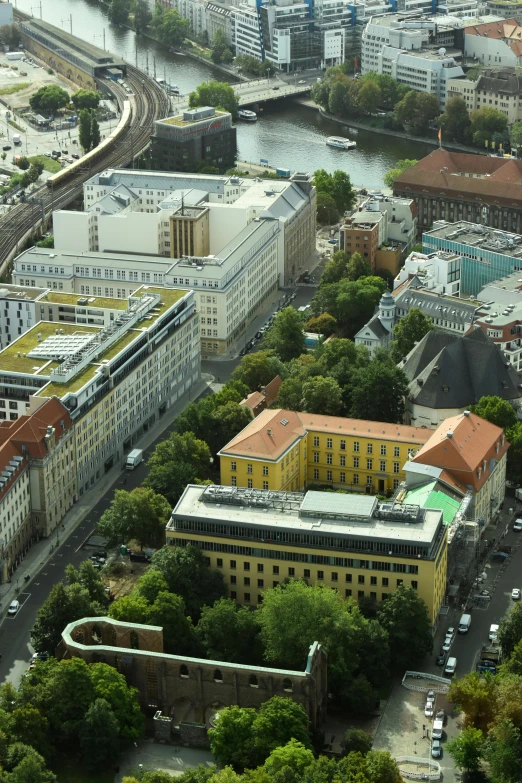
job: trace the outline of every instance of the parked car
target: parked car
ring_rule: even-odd
[[[20,605],[18,600],[13,600],[10,604],[8,611],[8,615],[10,616],[14,616],[18,613],[20,606]]]
[[[427,694],[427,702],[430,702],[434,703],[435,701],[435,693],[433,690],[429,690]]]
[[[298,81],[298,84],[306,84],[306,80],[304,79],[302,79]]]
[[[436,659],[436,665],[439,666],[444,666],[446,659],[446,653],[442,648]]]
[[[432,718],[434,713],[433,704],[433,702],[427,702],[424,709],[424,713],[425,717],[430,718]]]
[[[441,710],[438,710],[435,716],[436,720],[442,720],[443,722],[444,723],[446,719],[446,714],[444,709],[439,709]]]
[[[452,642],[453,641],[451,637],[446,637],[442,649],[445,653],[449,652]]]
[[[262,338],[263,334],[262,331],[258,331],[255,336],[258,340]]]
[[[516,519],[514,524],[513,525],[513,531],[516,532],[521,532],[522,530],[522,519],[518,518],[520,519]]]
[[[80,158],[79,154],[75,153],[72,153],[71,157],[75,160],[78,160]]]
[[[514,588],[511,593],[511,598],[514,600],[520,600],[521,596],[521,590],[518,588]]]
[[[7,144],[5,145],[4,145],[2,149],[5,151],[7,151],[11,150],[12,146]]]
[[[435,758],[440,758],[442,754],[442,750],[441,741],[439,740],[433,740],[432,744],[431,753],[432,757]]]

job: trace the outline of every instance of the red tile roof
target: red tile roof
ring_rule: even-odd
[[[430,465],[441,468],[458,482],[471,486],[477,492],[491,476],[490,460],[499,461],[507,451],[510,445],[504,436],[503,430],[470,412],[447,418],[437,429],[413,458],[413,462]]]

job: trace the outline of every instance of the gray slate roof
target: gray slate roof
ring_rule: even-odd
[[[451,300],[439,295],[416,290],[413,287],[409,286],[396,297],[396,303],[398,308],[409,310],[413,308],[418,308],[427,316],[431,318],[446,318],[456,323],[468,324],[473,323],[476,305],[454,300]]]
[[[381,322],[377,314],[359,331],[357,336],[362,335],[365,330],[369,328],[377,338],[384,338],[389,334],[389,330],[386,329]]]
[[[467,335],[451,335],[432,330],[420,341],[410,353],[403,369],[409,380],[409,397],[416,404],[435,409],[442,408],[463,408],[476,403],[483,396],[495,395],[507,400],[518,400],[521,395],[518,376],[512,368],[506,365],[505,357],[493,342],[479,327]]]

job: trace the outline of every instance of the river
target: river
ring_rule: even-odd
[[[421,158],[433,150],[433,146],[361,131],[357,133],[321,117],[315,110],[290,102],[283,104],[274,102],[261,112],[259,122],[252,124],[238,123],[238,136],[239,159],[256,163],[263,159],[273,166],[302,171],[312,171],[321,167],[329,171],[341,169],[349,173],[354,185],[372,188],[381,188],[384,174],[400,158]],[[92,0],[42,0],[40,7],[36,0],[15,0],[17,8],[38,17],[41,7],[43,20],[70,31],[70,19],[72,15],[72,33],[101,47],[105,30],[105,48],[119,55],[152,75],[166,77],[167,81],[178,86],[184,95],[203,81],[213,78],[224,80],[222,73],[210,66],[190,58],[169,53],[165,48],[133,32],[110,23],[104,6]],[[357,142],[357,150],[345,151],[327,147],[324,140],[330,135],[352,136]]]

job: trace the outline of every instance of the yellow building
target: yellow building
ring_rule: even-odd
[[[262,602],[263,591],[289,579],[303,579],[312,584],[321,583],[336,589],[345,597],[366,597],[382,601],[401,584],[412,587],[426,603],[431,621],[434,625],[445,593],[447,564],[447,530],[440,510],[380,502],[376,497],[308,491],[304,494],[218,486],[188,485],[178,503],[166,528],[167,544],[180,546],[195,545],[203,550],[211,567],[219,569],[224,575],[231,598],[242,604],[255,605]]]
[[[250,423],[219,452],[222,484],[231,486],[288,491],[301,491],[311,484],[327,484],[333,487],[371,494],[391,494],[405,478],[403,467],[411,453],[422,447],[432,433],[425,428],[281,410],[267,409]]]

